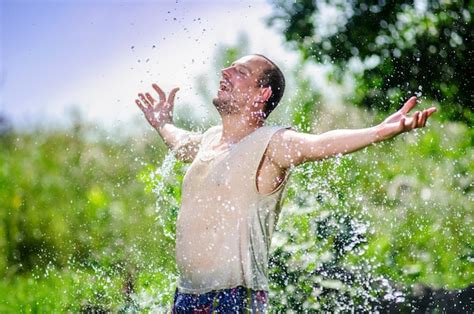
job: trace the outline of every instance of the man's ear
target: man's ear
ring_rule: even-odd
[[[271,97],[272,93],[271,86],[267,86],[269,87],[262,88],[259,96],[258,97],[258,102],[267,102],[270,97]]]

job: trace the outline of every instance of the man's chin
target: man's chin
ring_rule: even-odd
[[[212,102],[214,106],[218,109],[223,106],[222,100],[218,97],[214,97],[216,98],[213,98]]]
[[[220,90],[215,98],[214,96],[214,98],[212,102],[217,107],[221,107],[225,106],[228,102],[227,100],[222,97],[222,95],[219,95]]]
[[[230,113],[231,109],[231,108],[228,101],[219,97],[215,97],[213,100],[213,104],[219,113]]]

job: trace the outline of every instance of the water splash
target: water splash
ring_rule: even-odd
[[[167,202],[171,202],[176,205],[169,196],[166,192],[166,188],[168,184],[173,184],[172,178],[174,168],[177,161],[175,156],[173,152],[169,152],[165,157],[160,167],[159,167],[149,175],[154,185],[152,189],[153,194],[157,197],[156,204],[156,214],[159,214],[160,210],[163,208],[162,204]]]
[[[279,223],[272,242],[272,255],[270,261],[271,283],[270,300],[273,310],[278,311],[292,310],[303,311],[360,311],[365,312],[377,310],[379,301],[403,302],[404,296],[402,292],[393,287],[388,279],[378,274],[378,264],[368,251],[368,242],[375,230],[370,223],[369,203],[365,194],[350,184],[353,171],[350,166],[353,161],[351,156],[339,156],[334,159],[322,162],[302,165],[295,169],[288,190],[289,197],[283,207]]]

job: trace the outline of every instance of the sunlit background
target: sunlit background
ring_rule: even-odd
[[[175,160],[155,130],[151,128],[134,102],[139,92],[152,92],[151,83],[158,83],[166,92],[179,85],[173,121],[182,128],[200,132],[221,121],[211,101],[217,90],[221,69],[247,53],[265,54],[282,68],[288,83],[282,102],[270,116],[266,124],[292,125],[301,132],[319,133],[334,129],[375,126],[413,95],[418,96],[420,110],[435,105],[438,109],[425,127],[347,156],[297,166],[291,177],[279,221],[273,237],[269,271],[271,312],[377,312],[472,312],[474,282],[473,207],[474,164],[472,87],[474,7],[461,1],[341,1],[306,0],[288,1],[121,1],[117,0],[23,1],[2,0],[0,10],[0,313],[28,312],[166,312],[170,309],[178,273],[174,260],[175,222],[180,203],[182,179],[188,165]]]

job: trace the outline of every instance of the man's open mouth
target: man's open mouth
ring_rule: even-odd
[[[222,91],[230,91],[230,87],[228,83],[225,81],[220,81],[219,89]]]

